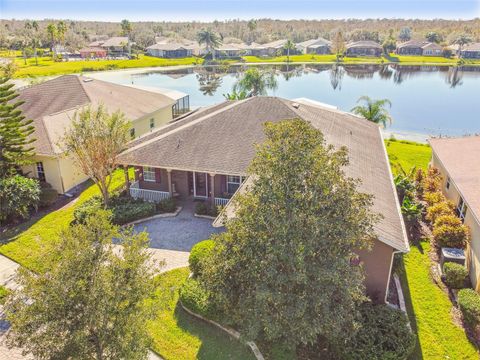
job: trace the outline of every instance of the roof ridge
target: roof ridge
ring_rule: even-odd
[[[217,114],[235,107],[248,101],[254,98],[248,98],[250,99],[240,100],[235,102],[230,105],[225,107],[221,107],[221,108],[211,113],[205,115],[201,117],[186,124],[180,126],[168,132],[161,134],[146,141],[140,144],[134,146],[122,152],[122,155],[127,154],[133,151],[148,145],[153,142],[171,135],[176,133],[182,130],[202,122],[207,119]]]

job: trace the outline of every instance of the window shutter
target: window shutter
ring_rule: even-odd
[[[161,169],[159,168],[155,168],[155,182],[157,183],[161,183]]]

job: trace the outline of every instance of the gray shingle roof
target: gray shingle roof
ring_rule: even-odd
[[[74,110],[89,104],[96,106],[102,102],[110,112],[121,110],[129,120],[134,120],[147,115],[167,106],[171,106],[176,102],[167,96],[154,92],[147,91],[130,86],[120,85],[76,75],[65,75],[19,91],[19,100],[25,101],[21,108],[25,116],[34,121],[35,131],[32,136],[37,140],[33,143],[37,153],[44,155],[54,155],[58,153],[56,145],[59,133],[63,133],[65,126],[70,120]]]
[[[382,49],[381,45],[374,41],[367,40],[363,41],[360,41],[348,43],[346,46],[347,49],[352,48],[373,48]]]
[[[323,132],[327,142],[337,147],[346,146],[349,150],[350,165],[346,169],[347,175],[361,180],[360,190],[375,195],[374,206],[375,210],[384,216],[376,228],[380,240],[401,251],[409,250],[400,214],[383,140],[378,126],[356,116],[336,110],[295,103],[289,100],[273,97],[257,97],[246,100],[226,103],[222,106],[190,119],[186,118],[171,128],[159,130],[156,136],[149,136],[139,140],[120,156],[120,162],[126,165],[148,166],[236,175],[245,175],[247,167],[255,154],[255,146],[264,140],[263,124],[267,121],[276,122],[287,119],[302,118]]]

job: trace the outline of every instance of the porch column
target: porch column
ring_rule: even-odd
[[[214,173],[210,173],[210,199],[212,206],[215,206],[215,175]]]
[[[171,169],[167,169],[168,188],[168,190],[171,198],[172,196],[173,198],[173,192],[172,177],[172,173],[171,175],[172,170]]]
[[[128,166],[123,166],[125,179],[125,187],[128,194],[130,188],[130,184],[128,170]]]

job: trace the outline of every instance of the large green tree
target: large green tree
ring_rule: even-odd
[[[387,127],[387,123],[392,123],[393,119],[386,108],[387,104],[391,108],[391,102],[387,99],[374,100],[367,96],[362,96],[358,99],[357,103],[364,102],[364,105],[358,105],[351,109],[352,112],[370,121],[383,126],[383,127]]]
[[[212,56],[212,59],[215,60],[215,49],[219,47],[222,43],[222,40],[220,36],[215,32],[210,29],[202,29],[197,35],[197,40],[199,44],[200,45],[204,44],[206,47],[207,52],[211,52]]]
[[[67,155],[71,156],[80,169],[96,183],[100,190],[103,197],[105,209],[107,208],[109,199],[109,190],[112,178],[111,175],[118,165],[117,158],[121,151],[124,150],[129,139],[130,122],[126,119],[124,114],[119,111],[110,114],[102,104],[96,108],[88,107],[76,112],[73,119],[70,127],[65,134],[62,145]]]
[[[255,67],[252,67],[245,71],[241,79],[234,85],[233,90],[234,93],[246,93],[248,97],[263,95],[267,95],[267,91],[270,89],[275,90],[278,85],[275,76],[272,72],[262,71]]]
[[[355,321],[357,303],[364,300],[363,269],[352,263],[356,250],[369,247],[377,215],[371,211],[372,197],[357,191],[358,181],[345,175],[344,168],[348,163],[347,149],[343,148],[336,150],[325,143],[322,133],[303,120],[294,119],[265,125],[266,140],[259,148],[248,172],[255,178],[246,193],[238,196],[235,201],[236,217],[226,222],[226,232],[213,237],[217,244],[200,280],[221,310],[228,314],[246,338],[280,342],[293,346],[315,342],[321,336],[333,342],[340,341],[350,334]]]
[[[15,101],[19,94],[13,89],[14,83],[8,83],[9,77],[0,77],[0,178],[4,178],[14,173],[18,166],[29,163],[34,153],[34,148],[30,145],[36,140],[30,136],[35,131],[31,120],[26,119],[20,108],[24,101]]]
[[[146,233],[133,233],[132,229],[121,230],[109,223],[109,213],[103,210],[89,217],[85,225],[78,224],[64,230],[43,258],[47,272],[35,274],[25,269],[20,270],[17,279],[20,286],[7,299],[5,306],[6,316],[12,327],[9,337],[10,345],[21,347],[37,359],[94,359],[98,360],[129,359],[146,359],[150,341],[146,328],[146,323],[154,314],[154,309],[149,305],[154,293],[153,273],[156,269],[152,265],[151,256],[147,249],[148,237]],[[121,256],[112,243],[113,238],[117,238],[122,247]]]

